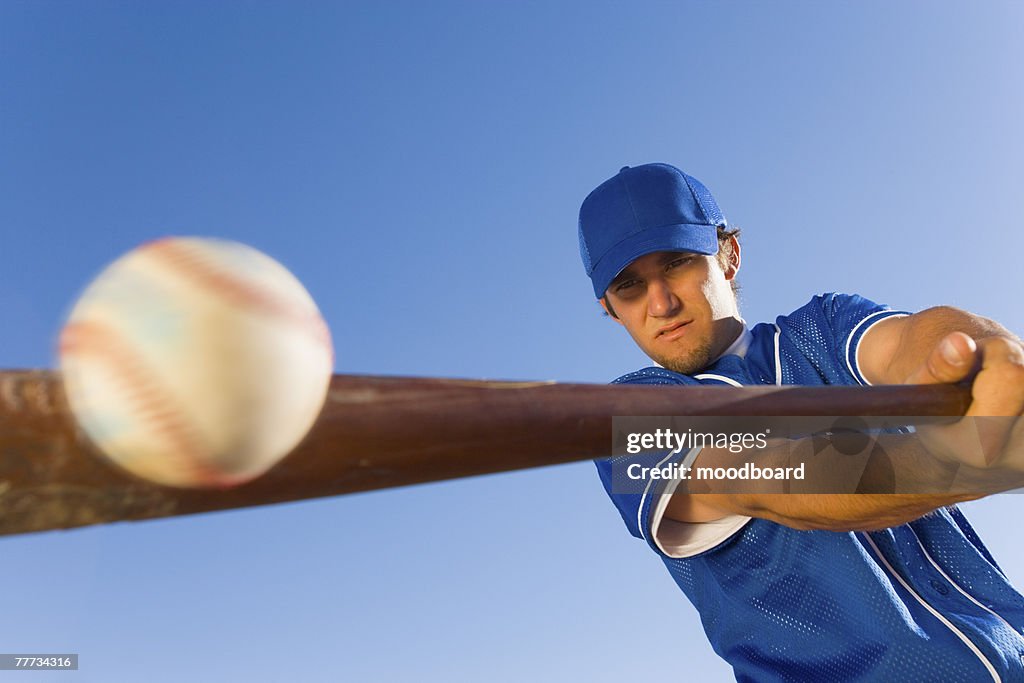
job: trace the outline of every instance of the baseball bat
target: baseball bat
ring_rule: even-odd
[[[102,458],[78,428],[66,404],[58,373],[44,370],[0,370],[0,534],[16,534],[121,521],[138,520],[293,501],[598,458],[612,455],[612,416],[917,416],[934,418],[963,415],[969,403],[969,388],[949,385],[865,387],[744,387],[603,385],[335,375],[323,411],[304,441],[270,472],[250,483],[224,490],[177,489],[149,483],[122,472]]]

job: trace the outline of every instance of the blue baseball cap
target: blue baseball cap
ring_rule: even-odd
[[[656,251],[688,251],[708,255],[718,254],[717,227],[727,227],[727,222],[708,189],[697,180],[669,164],[653,163],[635,167],[625,167],[590,193],[581,206],[579,216],[579,236],[580,250],[585,269],[592,281],[596,298],[601,298],[614,278],[636,258]]]

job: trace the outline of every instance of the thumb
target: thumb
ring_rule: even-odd
[[[924,363],[908,376],[904,383],[913,384],[956,383],[970,376],[975,368],[975,360],[977,353],[977,345],[971,337],[962,332],[953,332],[939,341],[929,354]]]

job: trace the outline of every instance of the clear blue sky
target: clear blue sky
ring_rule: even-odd
[[[0,367],[50,366],[56,330],[78,291],[108,261],[141,241],[167,234],[215,235],[249,242],[290,266],[318,300],[337,342],[337,372],[604,382],[646,363],[618,327],[599,315],[576,252],[576,212],[584,194],[624,165],[667,160],[709,185],[730,221],[743,228],[742,311],[749,322],[775,318],[822,291],[851,291],[910,310],[948,302],[988,315],[1020,333],[1024,196],[1023,6],[1017,3],[861,2],[461,2],[350,3],[60,2],[0,0]],[[0,539],[0,585],[5,586],[0,652],[79,652],[82,670],[51,677],[59,681],[623,681],[623,677],[725,681],[730,671],[707,646],[697,616],[654,555],[628,535],[588,463],[247,511]],[[967,512],[1017,585],[1024,586],[1024,552],[1018,546],[1022,499],[1007,495],[967,506]]]

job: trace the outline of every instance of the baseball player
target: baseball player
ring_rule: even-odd
[[[976,493],[792,495],[683,493],[678,480],[649,480],[642,492],[619,492],[612,484],[615,469],[640,457],[653,465],[693,466],[716,453],[708,448],[597,460],[600,477],[630,532],[660,556],[675,581],[698,610],[711,645],[733,668],[738,682],[939,681],[943,682],[1024,681],[1024,598],[1010,583],[955,503],[1021,484],[1018,477]],[[1024,352],[1017,338],[992,321],[946,306],[908,315],[855,295],[827,293],[773,322],[748,327],[740,316],[734,291],[741,247],[710,193],[700,182],[667,164],[626,167],[594,190],[582,204],[579,221],[580,254],[601,306],[657,365],[622,376],[615,383],[665,385],[852,385],[974,382],[968,415],[1019,416],[1024,408]],[[997,476],[1016,443],[1004,429],[981,455],[955,448],[962,424],[920,429],[920,442],[927,448],[919,474],[924,491],[952,467]]]

